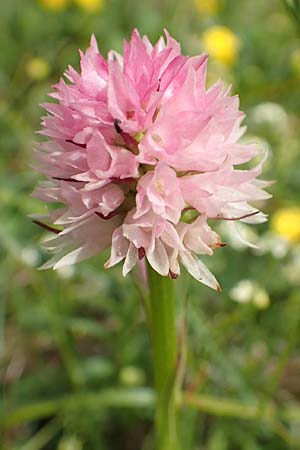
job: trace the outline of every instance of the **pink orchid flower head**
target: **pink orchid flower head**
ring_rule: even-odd
[[[199,255],[212,255],[215,248],[223,246],[221,239],[208,223],[208,219],[240,220],[251,223],[263,222],[266,216],[251,206],[251,202],[269,198],[264,189],[269,183],[257,179],[262,170],[262,162],[252,169],[242,170],[238,166],[251,160],[261,152],[255,144],[244,144],[239,141],[245,130],[241,125],[244,115],[239,109],[238,96],[231,96],[219,81],[207,90],[206,85],[207,55],[192,57],[182,55],[180,45],[167,33],[153,46],[147,37],[134,30],[129,42],[124,41],[123,56],[111,50],[106,59],[100,54],[95,37],[92,35],[90,46],[85,53],[80,52],[80,72],[70,66],[50,95],[56,102],[42,104],[47,114],[42,119],[42,134],[48,138],[37,149],[37,167],[47,178],[34,192],[41,201],[64,205],[55,209],[51,208],[46,216],[36,218],[35,222],[57,235],[45,244],[55,255],[43,266],[57,268],[83,260],[111,247],[111,255],[104,267],[111,267],[123,260],[124,276],[140,261],[147,261],[160,275],[175,278],[180,274],[181,264],[199,281],[219,291],[219,284],[200,259]]]

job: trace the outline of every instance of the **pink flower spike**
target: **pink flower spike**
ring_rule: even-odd
[[[110,50],[106,59],[100,53],[94,35],[86,52],[80,52],[80,72],[69,66],[50,95],[55,102],[42,104],[47,113],[42,119],[42,134],[48,141],[40,143],[36,155],[36,167],[48,180],[40,184],[33,194],[44,202],[60,205],[55,209],[51,208],[47,216],[35,218],[35,223],[55,235],[45,245],[56,254],[43,268],[57,268],[84,260],[110,247],[111,255],[104,268],[109,268],[123,261],[123,275],[129,273],[136,265],[144,267],[148,262],[160,275],[178,278],[182,264],[194,278],[213,289],[220,290],[219,284],[200,259],[201,255],[213,255],[215,249],[224,246],[220,237],[208,224],[208,219],[220,219],[237,230],[236,221],[252,224],[264,222],[267,217],[251,204],[255,201],[264,201],[270,197],[264,189],[271,184],[259,179],[265,158],[253,169],[242,171],[240,166],[257,157],[261,152],[255,143],[245,144],[239,140],[246,131],[242,124],[245,115],[239,110],[239,99],[219,82],[206,89],[206,74],[208,58],[206,54],[191,57],[182,55],[179,43],[165,30],[165,38],[161,37],[155,45],[135,29],[128,42],[124,42],[122,55]]]

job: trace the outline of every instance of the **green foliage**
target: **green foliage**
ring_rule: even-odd
[[[264,177],[278,182],[271,187],[273,199],[262,207],[271,217],[270,223],[241,230],[260,247],[256,250],[238,246],[232,234],[221,222],[215,223],[229,245],[207,260],[223,287],[223,294],[217,294],[198,284],[185,274],[177,281],[179,329],[188,302],[188,346],[183,398],[180,412],[185,450],[280,450],[300,448],[300,362],[299,357],[300,323],[300,243],[282,240],[274,230],[272,216],[279,209],[299,204],[300,181],[299,158],[300,65],[299,20],[299,1],[278,1],[245,0],[241,1],[223,0],[214,14],[197,10],[202,1],[134,1],[108,0],[98,14],[80,10],[72,1],[61,11],[47,10],[36,0],[9,0],[2,5],[0,20],[0,135],[1,144],[0,185],[1,218],[0,227],[0,328],[1,382],[0,423],[1,445],[4,450],[149,450],[153,448],[152,426],[153,398],[149,343],[139,292],[130,278],[123,279],[119,268],[103,271],[104,254],[69,270],[41,272],[36,269],[48,256],[40,245],[45,233],[33,224],[27,214],[41,212],[45,207],[29,196],[39,177],[29,168],[41,111],[38,104],[46,100],[47,93],[69,63],[78,66],[77,48],[87,48],[90,34],[94,31],[104,55],[109,48],[121,49],[121,42],[135,26],[155,40],[165,26],[181,42],[184,52],[195,54],[202,51],[201,32],[216,24],[226,25],[239,37],[241,44],[238,60],[229,68],[212,59],[209,67],[208,84],[220,76],[233,85],[233,90],[240,94],[242,109],[246,111],[249,136],[258,139],[264,147],[270,148]],[[299,25],[294,27],[291,18]]]

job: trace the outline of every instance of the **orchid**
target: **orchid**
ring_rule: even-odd
[[[49,139],[40,144],[37,153],[38,169],[49,179],[36,189],[35,195],[43,201],[63,204],[57,209],[51,209],[45,217],[35,217],[37,223],[55,232],[57,236],[45,244],[56,254],[44,266],[57,268],[86,259],[110,247],[111,255],[104,267],[110,267],[124,260],[123,275],[127,274],[139,260],[145,260],[162,276],[179,277],[181,264],[199,281],[215,289],[220,290],[218,282],[198,257],[213,254],[214,249],[223,246],[221,239],[207,222],[214,219],[237,220],[252,223],[265,221],[265,216],[251,205],[252,201],[268,199],[269,195],[263,190],[269,183],[257,179],[262,170],[262,162],[252,169],[242,170],[238,167],[259,155],[260,149],[254,144],[244,144],[239,141],[245,130],[241,125],[244,115],[239,109],[239,97],[230,95],[219,81],[207,90],[206,83],[207,55],[189,57],[181,54],[180,45],[165,31],[166,41],[162,38],[153,46],[146,36],[141,37],[135,29],[129,42],[124,42],[123,56],[111,50],[106,59],[100,54],[94,35],[85,54],[80,51],[81,69],[80,73],[70,66],[50,95],[56,102],[42,104],[48,114],[42,120],[43,129],[40,133]],[[192,220],[188,214],[189,210],[193,212]]]
[[[233,225],[237,219],[250,224],[266,221],[266,216],[252,206],[252,202],[268,199],[269,195],[264,189],[269,184],[259,179],[265,157],[254,167],[246,169],[240,167],[262,153],[256,144],[244,144],[240,140],[246,129],[241,125],[245,114],[239,111],[239,97],[229,95],[229,90],[219,82],[206,89],[207,55],[188,57],[181,54],[180,45],[165,31],[166,40],[162,38],[153,46],[146,36],[141,37],[135,29],[129,42],[124,42],[123,56],[111,50],[106,60],[100,53],[94,35],[86,53],[81,53],[81,72],[69,67],[50,95],[56,102],[43,104],[48,114],[42,120],[43,129],[40,133],[48,138],[37,149],[37,168],[48,178],[35,190],[35,195],[43,201],[61,206],[50,208],[46,216],[35,216],[35,222],[56,235],[46,241],[46,247],[55,254],[43,267],[55,269],[81,261],[110,248],[110,256],[104,267],[109,268],[123,261],[123,276],[127,275],[138,263],[148,287],[144,303],[147,322],[152,342],[154,378],[157,398],[155,420],[157,439],[157,450],[180,450],[180,441],[177,437],[178,353],[173,279],[178,278],[182,265],[197,280],[220,292],[219,283],[201,260],[201,255],[212,255],[214,250],[225,245],[213,226],[215,220],[223,220]]]

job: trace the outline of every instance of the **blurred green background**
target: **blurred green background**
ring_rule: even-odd
[[[121,51],[123,38],[128,38],[134,26],[155,41],[166,27],[182,44],[183,52],[193,54],[207,51],[210,55],[208,81],[209,85],[220,77],[240,95],[242,108],[247,114],[248,138],[256,140],[270,152],[265,167],[265,178],[278,181],[270,188],[274,198],[261,208],[270,215],[269,223],[240,230],[258,249],[241,246],[223,224],[216,224],[228,245],[206,261],[223,286],[223,294],[217,294],[198,284],[185,274],[178,280],[178,325],[181,329],[187,298],[187,368],[184,382],[185,396],[181,415],[184,450],[279,450],[300,448],[300,158],[299,144],[300,76],[299,2],[291,0],[286,6],[281,0],[192,0],[184,1],[150,0],[146,1],[102,0],[3,0],[1,4],[0,31],[0,194],[1,210],[0,233],[0,289],[1,427],[0,448],[7,450],[149,450],[153,448],[152,427],[153,402],[149,342],[138,292],[130,278],[122,279],[119,267],[105,272],[102,268],[105,255],[73,267],[57,271],[38,271],[37,267],[48,257],[40,244],[46,234],[31,222],[27,214],[42,211],[44,206],[30,196],[39,176],[31,169],[34,143],[42,110],[38,105],[46,100],[51,84],[55,83],[69,64],[78,67],[78,48],[86,49],[92,32],[96,34],[103,55],[111,48]]]

